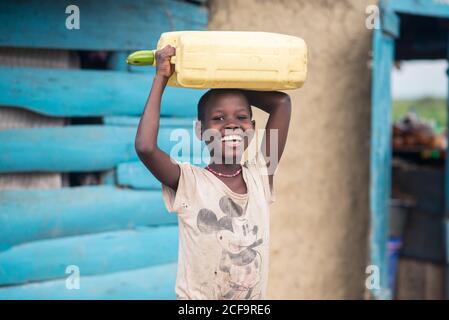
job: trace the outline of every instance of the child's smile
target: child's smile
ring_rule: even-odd
[[[225,159],[228,156],[234,156],[242,153],[246,149],[245,142],[245,132],[241,129],[225,129],[225,132],[221,134],[222,149],[222,153]]]
[[[225,145],[226,146],[232,147],[236,147],[242,143],[243,141],[243,136],[239,134],[235,134],[235,133],[233,134],[229,134],[222,137],[221,140]]]

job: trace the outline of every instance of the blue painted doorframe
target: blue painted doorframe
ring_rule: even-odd
[[[444,230],[445,234],[446,254],[446,264],[449,265],[449,161],[448,152],[449,148],[448,145],[446,150],[445,169],[445,205],[444,220],[445,226]],[[446,299],[449,299],[449,276],[448,278],[449,271],[449,267],[446,265]],[[448,115],[449,115],[449,89],[448,87],[447,96],[447,102],[446,111]],[[447,47],[447,59],[449,63],[449,44]],[[446,127],[449,129],[449,116],[447,117]],[[449,141],[449,130],[447,130],[447,141]],[[449,67],[446,72],[449,78]],[[447,36],[449,40],[449,33]]]
[[[370,252],[371,264],[378,268],[380,277],[379,285],[370,290],[376,299],[392,299],[392,293],[389,289],[388,256],[389,214],[389,203],[391,187],[391,160],[392,156],[391,143],[391,128],[392,108],[391,85],[391,72],[395,56],[395,42],[400,36],[400,14],[409,14],[419,16],[425,16],[445,18],[449,18],[449,1],[433,0],[380,0],[380,12],[381,16],[379,28],[373,31],[373,58],[372,81],[372,103],[371,126],[370,201],[371,228],[370,241]],[[446,161],[446,183],[445,187],[446,217],[449,211],[449,167]]]
[[[371,226],[370,245],[371,264],[378,268],[380,278],[378,283],[380,287],[376,286],[372,289],[373,295],[379,299],[388,299],[392,296],[388,289],[388,253],[387,249],[389,222],[389,214],[388,209],[391,185],[391,97],[391,69],[393,64],[394,46],[394,39],[391,35],[387,34],[381,29],[374,30],[373,45],[372,100],[371,133],[371,161],[370,166],[371,170],[370,201]]]

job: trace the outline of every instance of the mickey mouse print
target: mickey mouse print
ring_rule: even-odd
[[[215,270],[215,284],[221,299],[260,299],[260,289],[257,285],[260,281],[261,277],[260,270],[262,263],[262,256],[256,249],[263,243],[263,239],[258,237],[258,226],[251,223],[244,213],[242,207],[227,196],[223,196],[219,201],[219,206],[221,210],[221,216],[219,219],[216,213],[209,209],[205,208],[200,209],[197,216],[197,227],[202,233],[209,234],[215,234],[216,239],[222,250],[220,259]]]

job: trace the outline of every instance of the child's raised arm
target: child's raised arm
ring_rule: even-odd
[[[162,183],[170,187],[176,192],[180,176],[180,166],[173,162],[170,156],[159,148],[157,144],[157,137],[159,128],[160,116],[160,107],[162,95],[169,78],[174,73],[174,68],[170,61],[170,57],[175,55],[175,50],[172,46],[167,46],[156,52],[156,73],[149,96],[145,105],[144,111],[139,123],[135,141],[135,149],[137,154],[140,159],[153,175]]]
[[[269,118],[266,125],[261,147],[262,154],[267,162],[270,162],[270,168],[269,177],[270,183],[272,186],[274,172],[281,158],[286,143],[289,126],[291,115],[291,103],[290,96],[286,93],[274,91],[261,91],[243,90],[250,104],[269,113]],[[278,138],[274,146],[270,145],[270,136],[273,132],[272,129],[277,130]],[[275,159],[271,159],[271,152],[273,148],[277,148],[277,159]],[[276,162],[272,163],[273,160]]]

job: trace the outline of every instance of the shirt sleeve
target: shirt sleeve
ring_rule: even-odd
[[[162,190],[162,195],[164,203],[167,209],[171,213],[176,213],[181,214],[185,213],[190,206],[191,202],[193,198],[193,193],[195,189],[196,179],[194,172],[194,169],[191,164],[187,162],[181,163],[177,162],[180,168],[180,176],[178,184],[178,187],[176,191],[170,187],[162,183],[161,182]]]
[[[274,184],[270,188],[269,180],[269,176],[268,171],[267,164],[263,156],[260,152],[257,152],[256,156],[254,158],[251,163],[254,166],[261,178],[263,188],[266,200],[267,200],[268,204],[271,204],[276,201],[274,189]]]

